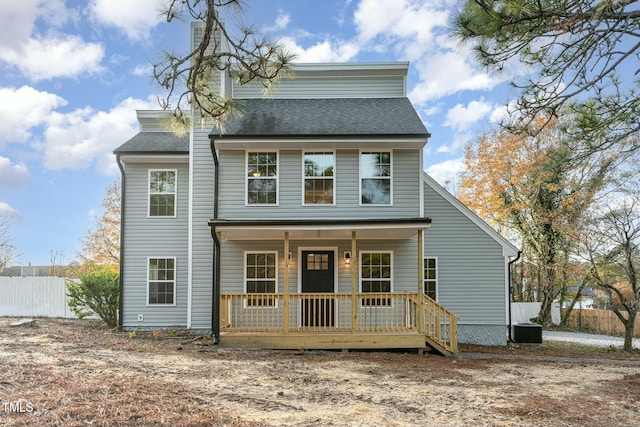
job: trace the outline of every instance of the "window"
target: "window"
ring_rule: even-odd
[[[306,152],[304,156],[304,204],[334,204],[334,152]]]
[[[361,179],[361,204],[366,205],[391,205],[392,196],[391,193],[392,159],[391,152],[362,152],[360,161],[361,167],[360,171]]]
[[[276,152],[247,152],[247,204],[252,205],[276,205],[278,202],[278,157]]]
[[[360,267],[360,284],[362,293],[390,293],[392,286],[392,256],[391,252],[361,252]],[[391,298],[374,297],[372,298],[362,298],[362,305],[367,306],[391,306]]]
[[[436,300],[437,280],[437,258],[424,258],[424,293],[432,299]]]
[[[175,305],[175,258],[148,258],[148,305]]]
[[[176,190],[177,170],[149,170],[149,217],[176,217]]]
[[[277,291],[277,252],[245,252],[245,289],[247,294],[275,294]],[[248,300],[248,306],[273,306],[276,300],[272,297],[257,295],[252,295]]]

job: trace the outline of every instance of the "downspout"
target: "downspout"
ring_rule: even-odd
[[[512,274],[511,268],[512,264],[519,260],[521,256],[522,251],[518,251],[516,257],[508,262],[508,307],[509,323],[508,332],[509,342],[513,342],[512,335],[512,312],[511,308],[512,292],[512,278],[511,274]]]
[[[124,273],[124,233],[125,211],[125,204],[126,178],[125,171],[120,158],[120,154],[116,154],[116,160],[121,173],[120,217],[120,229],[119,278],[119,298],[118,321],[118,326],[119,330],[122,330],[123,324],[123,301],[124,293],[123,295],[124,287],[123,283]]]
[[[218,345],[220,337],[220,264],[221,266],[220,254],[221,244],[216,232],[215,225],[210,228],[214,244],[213,251],[213,267],[212,284],[213,288],[212,303],[212,333],[214,337],[214,344]],[[218,217],[218,198],[219,176],[219,160],[216,152],[214,139],[210,134],[210,147],[214,162],[214,193],[213,218],[215,221]]]

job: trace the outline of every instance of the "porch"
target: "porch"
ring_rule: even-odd
[[[421,351],[429,346],[445,355],[457,354],[457,317],[452,313],[424,294],[407,292],[379,293],[292,293],[286,296],[282,294],[221,294],[221,342],[224,346],[287,349],[349,349],[412,348]]]

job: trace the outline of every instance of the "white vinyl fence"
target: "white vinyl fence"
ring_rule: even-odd
[[[521,303],[511,302],[511,320],[513,324],[529,323],[531,318],[536,318],[539,314],[541,303],[539,302],[519,302]],[[558,303],[554,302],[551,309],[552,321],[555,325],[560,324],[560,307]]]
[[[70,310],[67,301],[65,279],[60,277],[0,277],[0,316],[17,317],[47,317],[76,318],[75,314]]]

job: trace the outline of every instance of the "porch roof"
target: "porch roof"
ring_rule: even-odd
[[[222,219],[211,219],[208,223],[216,232],[220,232],[223,238],[230,240],[278,240],[283,239],[285,231],[289,232],[289,240],[306,240],[331,239],[336,240],[351,239],[351,232],[355,231],[357,239],[409,239],[416,235],[418,230],[430,228],[431,218],[385,218],[383,219],[338,219],[272,220],[240,219],[236,220]]]

